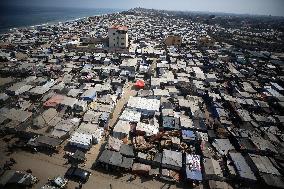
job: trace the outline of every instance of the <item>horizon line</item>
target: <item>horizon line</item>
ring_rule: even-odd
[[[82,7],[64,6],[57,6],[53,5],[49,6],[33,5],[11,5],[14,7],[31,7],[50,8],[62,8],[89,9],[98,9],[113,10],[128,11],[132,9],[140,8],[148,10],[167,11],[183,12],[196,13],[215,14],[224,14],[240,16],[254,16],[273,17],[279,17],[284,18],[284,15],[263,14],[253,13],[239,13],[231,12],[215,11],[197,10],[193,10],[169,9],[152,8],[140,7],[122,8],[117,8],[99,7]],[[10,4],[9,6],[11,6]]]

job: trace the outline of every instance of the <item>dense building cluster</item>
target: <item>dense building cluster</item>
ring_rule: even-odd
[[[217,39],[213,36],[212,31],[224,31],[219,27],[180,16],[172,12],[149,10],[137,8],[120,13],[98,16],[52,25],[44,25],[18,29],[1,36],[0,92],[0,127],[3,137],[11,135],[20,139],[10,147],[26,149],[39,153],[49,151],[52,159],[52,153],[62,153],[70,159],[73,166],[67,171],[66,178],[76,177],[86,182],[91,171],[107,170],[110,174],[116,172],[147,176],[176,183],[183,183],[187,186],[214,188],[258,188],[262,186],[269,188],[283,188],[283,149],[284,133],[283,135],[284,111],[283,54],[266,51],[247,50]],[[95,146],[101,144],[96,160],[85,159],[85,155]],[[8,170],[0,174],[0,187],[11,183]],[[93,161],[93,166],[82,169],[81,161]],[[239,39],[246,40],[242,29],[235,29],[233,33],[239,33]],[[58,177],[61,183],[66,184],[65,178]],[[54,184],[56,180],[47,184],[41,188]]]

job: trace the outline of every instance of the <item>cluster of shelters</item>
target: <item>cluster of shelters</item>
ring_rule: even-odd
[[[140,9],[134,9],[126,12],[93,17],[49,26],[37,26],[33,28],[18,29],[12,33],[3,35],[0,39],[10,44],[5,48],[5,61],[0,64],[0,129],[2,133],[12,133],[26,141],[26,146],[32,149],[58,151],[65,140],[74,152],[71,156],[76,159],[84,159],[84,154],[94,145],[101,141],[104,133],[109,134],[95,164],[111,171],[117,170],[140,174],[149,175],[176,182],[184,181],[196,184],[202,183],[212,188],[230,188],[236,184],[241,188],[250,185],[284,188],[283,175],[283,144],[284,102],[283,65],[279,65],[280,58],[273,56],[259,56],[254,52],[238,48],[213,38],[208,31],[212,26],[202,23],[194,22],[169,12]],[[109,122],[118,101],[121,97],[128,100],[120,112],[114,112],[119,115],[114,125],[109,128]],[[130,82],[136,83],[137,94],[128,98],[124,97],[124,88]],[[120,48],[106,49],[107,37],[111,40],[110,46]]]
[[[242,187],[253,184],[257,186],[263,184],[269,187],[280,188],[284,186],[282,173],[283,151],[283,106],[283,66],[274,63],[272,58],[262,58],[254,56],[251,52],[233,47],[223,42],[212,39],[207,31],[208,24],[195,24],[181,18],[170,19],[165,17],[168,12],[159,12],[142,9],[134,9],[122,19],[118,18],[123,24],[129,26],[128,32],[131,39],[135,39],[131,43],[129,53],[135,53],[136,57],[151,60],[151,66],[148,73],[143,73],[136,69],[135,76],[137,80],[143,78],[144,88],[139,90],[136,96],[130,97],[112,131],[97,163],[109,170],[123,170],[138,174],[144,174],[172,181],[184,180],[196,183],[205,183],[212,188],[225,187],[229,188],[236,184]],[[280,173],[267,173],[260,164],[270,170],[278,170]],[[133,24],[141,26],[141,30],[131,26]]]
[[[88,151],[93,145],[99,143],[108,127],[109,120],[117,101],[122,95],[124,84],[135,77],[136,65],[141,60],[127,55],[120,57],[117,53],[80,51],[79,46],[95,42],[95,38],[107,38],[107,28],[113,25],[109,22],[99,29],[99,24],[94,20],[99,19],[99,23],[117,14],[112,14],[78,20],[52,25],[45,25],[19,29],[1,36],[1,40],[9,44],[4,50],[15,56],[13,60],[5,59],[0,66],[1,79],[0,108],[0,127],[1,133],[14,134],[24,140],[27,147],[37,151],[46,150],[53,152],[58,152],[64,142],[74,150]],[[62,40],[57,41],[52,37],[55,30],[59,31],[56,35]],[[96,33],[92,32],[88,28],[96,23]],[[86,31],[90,31],[87,36]]]
[[[0,187],[3,188],[8,188],[12,187],[17,188],[23,188],[30,187],[39,181],[38,180],[36,177],[29,173],[13,170],[6,170],[2,172],[0,172]]]

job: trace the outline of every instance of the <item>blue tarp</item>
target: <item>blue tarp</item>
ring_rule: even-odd
[[[89,89],[82,94],[81,98],[85,101],[93,101],[96,97],[96,90],[94,88],[90,88],[92,89]]]
[[[202,181],[202,175],[201,170],[190,170],[188,166],[187,165],[186,170],[187,179],[195,180],[200,181]]]
[[[189,130],[182,130],[182,138],[185,140],[195,140],[196,136],[193,131]]]
[[[172,117],[164,116],[163,119],[163,127],[165,128],[174,129],[175,127],[174,122],[175,124],[174,118]]]
[[[198,155],[186,154],[186,178],[192,180],[202,181],[202,175],[200,161],[200,156]]]

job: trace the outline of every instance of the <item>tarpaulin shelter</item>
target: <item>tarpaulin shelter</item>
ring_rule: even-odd
[[[135,87],[141,89],[145,87],[145,83],[144,80],[137,80],[135,84]]]
[[[64,96],[62,95],[55,95],[53,96],[49,99],[49,100],[44,103],[44,106],[47,107],[54,107],[59,104],[64,100]]]

